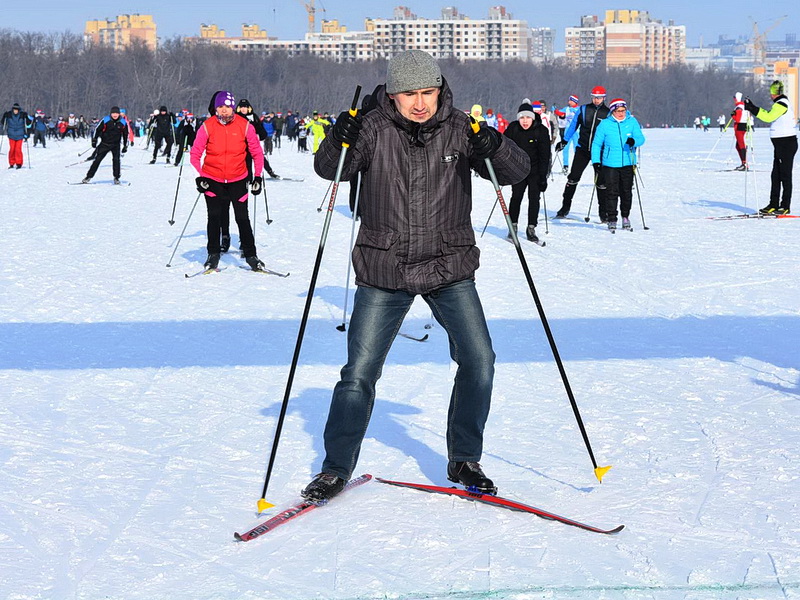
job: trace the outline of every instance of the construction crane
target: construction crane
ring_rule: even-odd
[[[759,30],[758,23],[751,16],[750,18],[753,24],[752,28],[753,30],[752,39],[753,47],[754,65],[759,66],[765,65],[766,57],[767,34],[778,26],[788,15],[784,15],[774,19],[771,25],[761,32]]]
[[[308,33],[314,34],[315,30],[315,13],[318,11],[316,10],[314,0],[310,0],[307,2],[303,2],[302,0],[298,0],[305,8],[308,14]],[[322,5],[321,9],[324,14],[327,10]]]

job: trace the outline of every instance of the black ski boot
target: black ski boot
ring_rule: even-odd
[[[231,239],[230,235],[222,235],[221,238],[220,249],[221,253],[226,253],[229,251]]]
[[[346,484],[346,480],[335,475],[326,473],[319,473],[300,493],[302,497],[316,503],[322,503],[326,502],[341,492]]]
[[[207,269],[217,269],[219,264],[220,258],[220,253],[209,253],[207,260],[203,266]]]
[[[151,165],[156,163],[156,158],[153,158],[149,163],[150,165],[151,163]]]
[[[492,481],[483,472],[479,463],[470,461],[464,462],[449,461],[447,469],[447,477],[450,481],[461,484],[467,489],[474,488],[480,492],[495,495],[497,494],[497,488]]]
[[[121,183],[119,178],[114,178],[113,183],[115,185],[121,185]]]
[[[87,184],[91,182],[91,178],[90,177],[86,177],[80,182],[83,184]]]
[[[266,265],[261,261],[259,259],[256,255],[245,257],[246,262],[250,266],[252,270],[256,271],[263,270]]]

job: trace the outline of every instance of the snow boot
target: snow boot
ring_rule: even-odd
[[[222,235],[221,238],[220,249],[221,253],[227,253],[230,247],[231,239],[230,235]]]
[[[492,480],[485,476],[479,463],[470,461],[461,462],[459,461],[449,461],[447,469],[447,477],[450,481],[461,484],[467,488],[474,488],[481,492],[496,495],[497,489]]]
[[[217,269],[219,264],[220,258],[220,253],[210,253],[204,265],[205,269]]]
[[[245,257],[246,262],[250,266],[252,270],[256,271],[264,269],[265,265],[256,255]]]
[[[535,233],[535,227],[531,225],[529,225],[526,229],[526,236],[528,241],[534,242],[538,242],[539,240]]]
[[[346,480],[333,474],[323,473],[319,473],[314,478],[300,493],[302,497],[314,502],[322,503],[326,502],[341,492],[346,484]]]

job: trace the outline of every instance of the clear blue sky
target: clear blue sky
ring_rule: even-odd
[[[548,26],[557,29],[557,50],[563,50],[564,28],[579,25],[581,14],[596,14],[602,18],[606,9],[636,9],[649,11],[652,17],[666,23],[672,20],[678,25],[686,25],[689,46],[699,45],[701,38],[706,43],[716,42],[720,33],[735,38],[741,35],[749,36],[752,31],[752,17],[763,31],[783,14],[789,15],[767,35],[770,40],[783,40],[786,33],[800,33],[800,12],[782,3],[729,0],[724,3],[692,0],[674,0],[670,2],[658,2],[654,0],[628,0],[624,3],[611,1],[607,4],[588,0],[574,0],[570,2],[534,2],[519,0],[459,0],[434,3],[417,0],[373,0],[369,1],[316,0],[318,30],[321,19],[337,19],[350,30],[362,30],[364,17],[391,18],[394,7],[400,5],[407,6],[420,17],[437,19],[443,6],[455,6],[463,14],[475,19],[487,18],[489,6],[502,5],[517,18],[527,20],[531,26]],[[241,23],[257,23],[271,35],[284,39],[301,39],[307,29],[307,14],[303,0],[266,0],[261,3],[170,0],[158,2],[148,0],[115,2],[94,0],[71,2],[60,0],[38,0],[32,7],[16,1],[3,9],[0,27],[28,31],[65,31],[82,32],[86,20],[113,18],[118,14],[140,13],[154,15],[160,37],[199,35],[200,23],[216,24],[230,35],[240,35]]]

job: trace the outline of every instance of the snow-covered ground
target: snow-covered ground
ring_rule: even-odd
[[[311,158],[286,144],[270,158],[276,172],[305,182],[266,182],[271,225],[266,225],[263,195],[255,200],[259,256],[273,269],[292,272],[286,279],[247,272],[236,251],[224,256],[219,274],[186,279],[205,259],[205,207],[199,203],[171,265],[165,268],[197,195],[188,163],[183,172],[174,225],[169,225],[179,168],[150,164],[138,143],[124,158],[123,177],[131,186],[112,187],[109,156],[91,186],[67,186],[83,177],[87,164],[66,168],[89,143],[68,140],[29,150],[33,169],[0,170],[4,254],[0,264],[0,597],[8,599],[154,599],[557,598],[800,599],[800,219],[715,221],[704,217],[750,211],[767,203],[771,149],[765,129],[756,131],[753,173],[725,172],[736,165],[730,133],[648,129],[641,162],[641,200],[648,231],[643,229],[636,195],[632,215],[635,231],[610,235],[600,224],[550,220],[546,248],[522,244],[599,464],[614,466],[598,484],[536,310],[499,209],[479,243],[483,257],[477,280],[498,357],[495,391],[482,464],[504,496],[600,526],[627,525],[616,537],[593,534],[521,513],[371,482],[251,543],[236,543],[232,534],[259,523],[255,514],[324,219],[328,183],[313,175]],[[398,337],[387,362],[357,473],[446,485],[444,427],[452,370],[445,335],[419,299],[402,331],[431,337],[424,344]],[[345,334],[341,333],[351,223],[343,184],[333,218],[268,497],[279,508],[293,503],[322,460],[321,433],[332,388],[345,358]],[[490,183],[475,178],[474,224],[479,235],[495,199]],[[584,217],[592,190],[587,172],[575,199],[573,216]],[[558,209],[565,178],[557,174],[546,195],[550,216]]]

